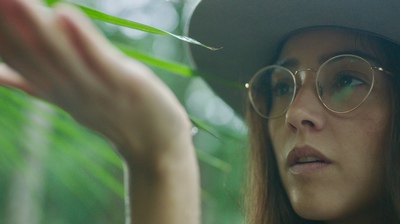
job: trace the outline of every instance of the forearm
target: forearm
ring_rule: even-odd
[[[131,223],[136,224],[200,224],[200,190],[198,166],[192,144],[190,144],[186,150],[182,150],[182,154],[176,158],[170,158],[162,157],[161,159],[153,161],[153,165],[145,168],[138,166],[129,166],[128,185],[129,191],[130,213]]]

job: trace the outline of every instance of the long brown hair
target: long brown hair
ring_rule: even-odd
[[[249,102],[246,118],[249,128],[249,138],[250,146],[248,182],[246,200],[247,209],[246,224],[263,224],[318,223],[322,223],[318,221],[312,221],[303,219],[294,212],[280,179],[276,161],[268,131],[268,120],[261,117],[256,113]],[[364,42],[373,47],[377,58],[382,62],[381,66],[394,74],[389,77],[391,85],[392,101],[390,121],[388,125],[387,135],[387,139],[385,182],[385,194],[381,205],[387,219],[384,223],[400,223],[400,46],[387,40],[356,31],[358,36],[356,41]],[[280,46],[284,46],[284,40]]]

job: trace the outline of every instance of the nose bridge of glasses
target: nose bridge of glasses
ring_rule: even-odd
[[[304,85],[305,82],[309,79],[315,78],[317,73],[318,72],[313,69],[309,68],[304,68],[306,69],[299,69],[294,72],[294,76],[296,80],[296,84],[297,88],[299,88]],[[313,74],[311,75],[306,75],[308,74]]]

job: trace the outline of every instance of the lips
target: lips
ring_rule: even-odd
[[[291,150],[288,155],[287,159],[287,163],[292,173],[297,174],[306,173],[316,171],[332,163],[327,157],[317,150],[309,146],[303,146],[301,147],[296,147]]]

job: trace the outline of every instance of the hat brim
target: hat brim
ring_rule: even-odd
[[[396,43],[400,43],[400,1],[396,0],[377,1],[373,0],[363,1],[357,0],[231,0],[202,0],[195,9],[191,17],[188,28],[188,35],[202,42],[215,47],[223,47],[217,51],[211,51],[191,44],[190,51],[194,62],[197,68],[206,75],[205,79],[217,94],[240,115],[244,115],[245,111],[246,93],[243,89],[237,88],[248,82],[254,73],[272,61],[277,52],[277,48],[283,39],[291,32],[309,27],[329,26],[342,27],[369,32],[390,40]]]

